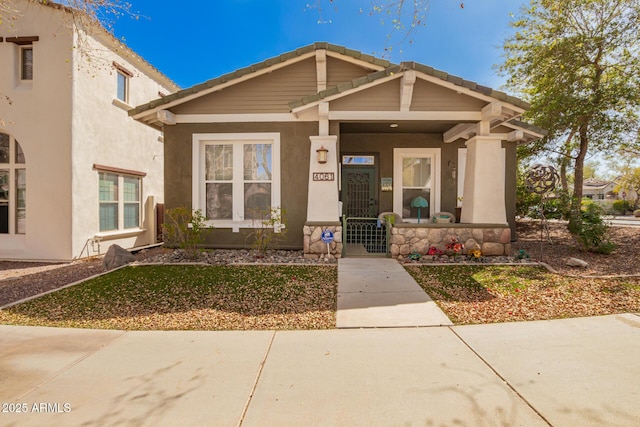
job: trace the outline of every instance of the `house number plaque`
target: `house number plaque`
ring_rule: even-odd
[[[328,172],[326,173],[313,173],[313,181],[334,181],[336,175],[332,172]]]

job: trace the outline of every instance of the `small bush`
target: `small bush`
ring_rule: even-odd
[[[628,201],[626,200],[615,200],[613,203],[613,210],[617,212],[622,214],[626,213],[626,211],[630,210],[630,206]]]
[[[579,220],[572,232],[585,251],[608,254],[615,250],[615,245],[608,240],[607,237],[609,226],[605,224],[601,216],[603,211],[597,204],[593,203],[583,203],[583,209]]]
[[[255,228],[246,238],[253,239],[252,248],[260,253],[264,254],[269,250],[275,249],[280,241],[285,239],[287,230],[286,227],[287,222],[286,217],[286,211],[277,206],[273,208],[253,211],[252,215],[254,219]]]
[[[189,257],[194,258],[197,256],[197,248],[204,242],[205,222],[206,219],[200,210],[191,211],[188,207],[176,207],[178,208],[168,209],[165,213],[165,222],[163,226],[163,237],[166,246],[170,247],[183,249]]]

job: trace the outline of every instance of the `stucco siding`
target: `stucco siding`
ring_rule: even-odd
[[[414,86],[411,107],[412,111],[476,111],[484,107],[488,103],[466,95],[464,95],[453,90],[427,82],[421,79],[417,79]]]
[[[26,234],[0,234],[0,259],[39,259],[44,260],[71,259],[71,159],[70,155],[71,133],[71,44],[71,33],[62,26],[61,11],[27,2],[17,2],[11,5],[18,10],[14,25],[0,24],[0,36],[4,38],[38,36],[39,40],[33,43],[33,81],[19,81],[19,45],[5,41],[0,44],[0,93],[9,96],[12,104],[0,100],[0,119],[5,122],[0,127],[0,131],[12,135],[19,143],[24,151],[26,171]],[[15,198],[15,187],[11,186],[10,198]]]
[[[244,81],[176,107],[171,110],[178,114],[220,114],[243,113],[286,113],[290,111],[289,102],[317,92],[316,71],[315,58],[310,58],[260,76]]]
[[[169,93],[171,88],[161,86],[158,82],[138,70],[135,63],[125,56],[116,54],[106,49],[104,45],[92,37],[86,37],[85,46],[93,52],[101,52],[101,57],[88,63],[81,55],[76,54],[75,61],[73,96],[74,102],[72,160],[74,165],[73,174],[73,257],[79,257],[87,241],[97,235],[102,237],[101,250],[103,254],[112,243],[127,248],[142,246],[154,243],[155,229],[152,212],[148,215],[144,205],[163,202],[163,145],[160,132],[130,118],[127,105],[117,101],[117,73],[113,66],[114,62],[134,74],[128,80],[128,105],[136,105],[158,97],[158,92]],[[109,167],[130,170],[145,174],[141,181],[141,230],[132,235],[122,236],[123,232],[131,232],[118,223],[119,230],[100,232],[99,217],[99,171],[92,168],[95,164]]]
[[[331,101],[330,106],[331,111],[398,111],[400,107],[400,80],[397,79],[392,81],[375,86],[369,89],[360,91],[344,97]]]
[[[376,179],[379,183],[381,177],[393,178],[393,174],[394,148],[441,148],[441,164],[447,166],[451,160],[454,165],[457,161],[457,149],[465,144],[460,142],[452,144],[443,144],[442,134],[373,134],[359,133],[357,134],[341,134],[340,139],[340,146],[341,154],[349,154],[360,153],[377,154],[379,161]],[[456,180],[452,176],[451,169],[442,166],[440,175],[441,191],[441,211],[455,212],[456,200]],[[393,192],[379,192],[379,212],[393,211]],[[394,183],[394,188],[397,188],[397,183]]]
[[[167,127],[165,131],[165,208],[169,209],[182,206],[192,207],[192,142],[193,134],[206,133],[271,133],[276,132],[280,134],[281,168],[281,206],[285,211],[288,219],[286,240],[279,247],[290,249],[301,249],[303,241],[302,230],[306,217],[310,136],[318,133],[318,123],[304,123],[245,123],[223,124],[183,124]],[[227,248],[246,247],[251,245],[250,235],[252,229],[242,229],[238,232],[223,228],[210,230],[205,244],[210,247]]]

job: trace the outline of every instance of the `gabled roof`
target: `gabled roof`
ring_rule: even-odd
[[[413,62],[403,62],[397,65],[392,65],[384,69],[336,86],[332,87],[320,92],[302,99],[293,101],[288,104],[292,110],[314,103],[341,93],[349,91],[384,78],[410,70],[414,70],[429,76],[435,77],[441,80],[470,90],[495,99],[507,102],[517,107],[524,109],[528,109],[530,105],[524,101],[500,91],[484,86],[478,84],[419,63]]]
[[[367,75],[326,89],[298,100],[292,100],[289,104],[291,110],[299,109],[322,100],[380,80],[393,75],[411,70],[436,78],[445,82],[485,96],[506,102],[516,107],[524,110],[529,108],[529,104],[505,93],[415,62],[405,62],[397,64],[348,48],[324,42],[317,42],[232,72],[139,106],[129,111],[129,115],[138,118],[153,110],[157,110],[169,108],[211,92],[220,86],[227,85],[273,67],[301,57],[308,56],[319,50],[324,50],[349,57],[371,65],[372,70],[377,70]]]
[[[390,62],[361,52],[344,47],[324,42],[316,42],[316,43],[306,46],[297,49],[249,66],[245,67],[193,86],[164,97],[139,106],[129,111],[129,115],[135,116],[146,111],[167,105],[172,104],[185,98],[190,97],[218,86],[271,67],[278,64],[284,63],[296,58],[313,53],[317,50],[325,50],[348,56],[353,58],[370,64],[376,68],[387,68],[393,65]]]

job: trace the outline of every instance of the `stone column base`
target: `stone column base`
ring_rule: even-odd
[[[305,224],[303,231],[304,241],[303,243],[304,257],[308,259],[316,259],[320,258],[329,259],[337,259],[342,257],[343,244],[342,241],[342,225],[338,222],[330,222],[324,223],[314,222]],[[334,241],[329,244],[329,251],[327,248],[327,244],[321,240],[322,232],[328,229],[334,233]]]

